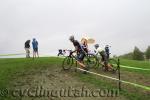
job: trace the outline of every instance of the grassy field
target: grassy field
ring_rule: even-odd
[[[150,65],[150,61],[139,61],[133,60],[121,59],[121,65],[129,66],[137,68],[150,69]],[[127,68],[123,68],[121,69],[126,70],[132,72],[137,72],[135,73],[141,74],[148,77],[150,72],[150,70],[149,71],[145,70],[147,71],[138,69]]]
[[[150,69],[150,61],[139,61],[133,60],[121,59],[121,64],[124,65],[136,67],[141,68]]]
[[[69,71],[62,71],[61,64],[63,59],[62,58],[52,57],[47,58],[45,57],[46,58],[30,59],[19,58],[9,59],[0,59],[0,89],[1,91],[7,88],[8,90],[11,89],[26,88],[33,87],[41,85],[45,87],[50,87],[50,89],[62,88],[63,87],[71,86],[75,87],[80,88],[80,86],[85,86],[94,89],[100,88],[113,89],[117,89],[118,84],[116,83],[118,82],[108,79],[89,74],[85,75],[80,71],[74,72],[74,70],[73,69]],[[125,84],[122,84],[122,91],[120,91],[120,93],[119,97],[114,98],[114,97],[103,98],[101,97],[102,100],[142,100],[140,99],[149,100],[150,98],[150,91],[140,88]],[[150,86],[150,82],[149,75],[150,71],[135,70],[133,69],[121,68],[121,79],[146,86]],[[121,59],[121,65],[131,66],[134,67],[145,68],[149,69],[150,67],[150,62],[146,61],[138,61]],[[12,95],[8,95],[6,96],[0,96],[0,100],[51,100],[50,98],[46,98],[26,97],[13,97]],[[82,100],[99,100],[99,99],[99,98],[61,98],[63,99],[57,98],[52,98],[55,100]],[[97,70],[93,69],[91,69],[91,71],[117,78],[117,75],[108,72],[104,72],[98,69]]]

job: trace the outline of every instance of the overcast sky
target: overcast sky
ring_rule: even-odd
[[[80,40],[84,36],[93,37],[96,41],[96,43],[99,43],[101,47],[104,47],[106,44],[111,45],[111,51],[113,55],[115,54],[120,55],[129,52],[133,50],[134,46],[138,46],[141,50],[145,50],[150,43],[150,0],[0,0],[0,54],[15,53],[20,53],[24,52],[24,42],[28,39],[36,38],[39,43],[39,53],[44,54],[56,55],[58,48],[67,49],[72,49],[73,47],[71,43],[70,43],[68,39],[70,35],[75,35],[76,39]]]

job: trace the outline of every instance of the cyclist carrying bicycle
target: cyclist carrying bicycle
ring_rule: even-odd
[[[94,46],[96,50],[96,54],[100,54],[101,58],[102,56],[101,61],[102,65],[104,65],[105,69],[105,71],[109,71],[107,70],[112,69],[111,66],[109,66],[108,62],[109,58],[108,60],[107,55],[105,51],[104,49],[103,51],[103,49],[99,47],[99,44],[95,44]]]
[[[75,40],[74,36],[70,36],[69,39],[73,44],[75,48],[76,49],[69,54],[72,55],[72,53],[76,52],[77,54],[77,59],[76,57],[77,62],[81,67],[82,69],[87,70],[88,70],[88,67],[86,65],[85,66],[83,62],[85,55],[86,57],[86,51],[84,51],[84,49],[82,45],[76,40]]]

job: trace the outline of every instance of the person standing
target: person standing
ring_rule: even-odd
[[[32,42],[33,52],[33,58],[39,57],[38,50],[38,42],[34,37]]]
[[[30,40],[27,40],[25,43],[25,48],[26,54],[26,58],[30,58]]]

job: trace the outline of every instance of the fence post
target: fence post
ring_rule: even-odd
[[[118,72],[119,84],[118,82],[119,87],[119,91],[121,91],[121,83],[120,79],[121,81],[120,70],[120,59],[118,57]]]
[[[77,72],[77,61],[75,61],[75,72]]]

